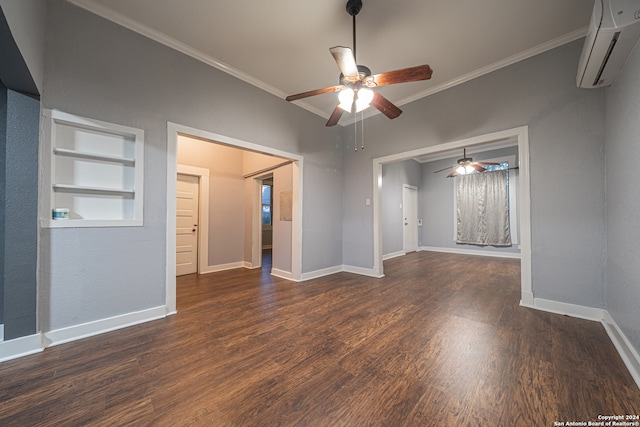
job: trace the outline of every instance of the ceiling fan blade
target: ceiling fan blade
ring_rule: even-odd
[[[485,162],[480,161],[476,162],[473,162],[480,165],[500,165],[500,163],[490,162]]]
[[[343,109],[338,106],[337,105],[328,120],[326,124],[327,127],[335,126],[339,121],[344,111]]]
[[[442,171],[448,170],[452,168],[454,168],[458,165],[453,165],[449,166],[445,168],[435,171],[433,172],[435,173],[444,172]]]
[[[484,172],[486,169],[482,167],[475,163],[472,163],[468,165],[470,166],[476,170],[476,171],[480,172]]]
[[[370,87],[378,86],[382,86],[400,83],[427,80],[431,78],[433,71],[429,65],[422,65],[413,67],[387,72],[381,73],[364,78],[364,84]]]
[[[353,82],[359,81],[359,74],[358,69],[352,50],[347,47],[337,46],[329,49],[342,73],[344,77],[348,80]]]
[[[457,172],[455,168],[452,172],[447,175],[447,178],[453,177],[455,176]]]
[[[336,86],[332,86],[305,92],[288,96],[285,99],[288,101],[293,101],[321,94],[328,93],[336,92],[340,91],[346,87],[342,85],[338,85]]]
[[[393,119],[399,116],[403,111],[396,106],[377,92],[373,91],[373,98],[370,104],[373,106],[385,115],[390,119]]]

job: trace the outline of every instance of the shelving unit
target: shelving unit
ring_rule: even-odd
[[[50,177],[50,184],[45,187],[49,189],[49,197],[42,197],[50,202],[41,209],[43,227],[69,227],[141,226],[143,217],[143,170],[144,134],[142,130],[73,115],[54,110],[45,110],[47,147],[43,153],[43,167],[50,169],[43,174]],[[51,214],[55,208],[69,208],[69,220],[53,220]]]

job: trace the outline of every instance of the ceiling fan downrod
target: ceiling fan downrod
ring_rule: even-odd
[[[360,11],[362,7],[362,0],[348,0],[346,5],[346,9],[349,15],[352,16],[353,26],[353,54],[355,60],[356,58],[356,16]]]

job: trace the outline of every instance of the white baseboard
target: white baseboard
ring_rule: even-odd
[[[632,376],[638,387],[640,388],[640,356],[637,352],[609,313],[605,310],[602,322],[606,331]]]
[[[208,266],[202,268],[199,274],[204,274],[222,271],[234,269],[247,267],[248,268],[252,268],[247,266],[247,265],[251,266],[251,264],[244,261],[235,262],[231,263]]]
[[[402,256],[406,255],[406,252],[402,251],[399,251],[397,252],[386,254],[383,255],[383,261]]]
[[[616,323],[607,310],[565,303],[538,298],[533,298],[533,304],[528,304],[521,301],[521,306],[527,307],[549,312],[593,321],[597,321],[602,323],[610,339],[614,345],[639,388],[640,388],[640,356],[628,339]]]
[[[273,268],[272,268],[270,274],[276,277],[292,281],[298,282],[301,281],[297,278],[290,272]]]
[[[467,249],[434,247],[428,246],[421,246],[418,251],[428,251],[469,255],[485,256],[507,258],[517,259],[521,259],[521,253],[498,252],[482,250],[473,250]]]
[[[342,266],[334,266],[332,267],[326,268],[306,273],[303,273],[301,277],[301,281],[311,280],[314,279],[342,272],[343,270]]]
[[[134,325],[161,318],[166,317],[167,311],[166,306],[160,306],[145,310],[121,315],[60,329],[44,332],[43,341],[44,347],[49,347],[104,333]]]
[[[380,278],[384,277],[384,274],[379,274],[379,272],[372,268],[371,269],[346,265],[342,265],[342,271],[376,278]]]
[[[42,337],[40,333],[23,337],[22,337],[7,341],[0,342],[0,362],[9,360],[37,353],[43,351]]]
[[[595,308],[544,299],[538,298],[533,298],[533,304],[528,304],[522,301],[520,305],[525,307],[532,308],[557,314],[565,315],[588,320],[601,322],[604,317],[604,310]]]

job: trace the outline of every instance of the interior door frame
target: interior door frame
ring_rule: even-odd
[[[302,259],[302,209],[303,191],[304,161],[303,156],[227,136],[167,121],[167,176],[166,235],[165,239],[166,259],[166,269],[165,280],[166,286],[165,299],[166,315],[176,314],[176,281],[175,270],[176,256],[175,252],[176,240],[175,196],[169,196],[176,193],[177,162],[177,143],[179,135],[183,135],[228,145],[243,149],[269,154],[292,160],[292,198],[293,206],[292,217],[291,258],[291,270],[287,276],[278,276],[293,281],[301,281]]]
[[[207,271],[208,266],[209,230],[209,183],[210,173],[209,169],[185,165],[177,164],[176,180],[178,174],[185,175],[194,176],[198,178],[198,195],[199,199],[198,214],[198,231],[197,248],[198,252],[197,273],[200,274]]]
[[[442,143],[436,141],[432,146],[373,159],[373,238],[374,254],[373,276],[384,277],[382,246],[382,210],[381,206],[382,194],[382,164],[401,161],[429,154],[444,152],[451,150],[517,140],[518,154],[520,209],[519,213],[520,229],[521,288],[521,305],[534,307],[534,297],[532,288],[531,237],[531,208],[528,125],[455,141]]]

